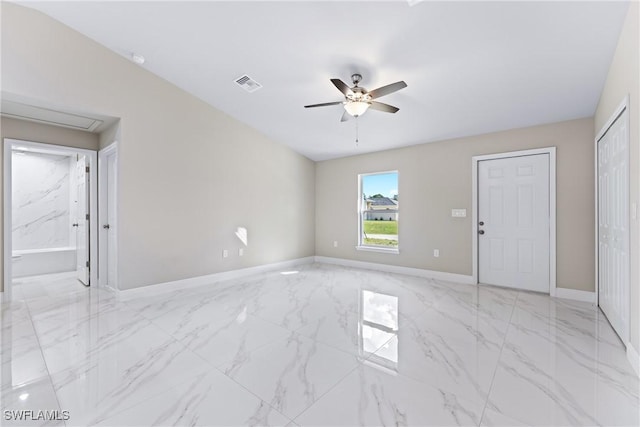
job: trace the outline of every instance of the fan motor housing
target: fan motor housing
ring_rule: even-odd
[[[347,95],[347,99],[355,101],[367,101],[369,100],[367,95],[368,95],[367,91],[365,88],[356,86],[350,90],[353,92]]]

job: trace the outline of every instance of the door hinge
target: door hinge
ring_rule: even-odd
[[[89,218],[89,214],[86,214],[86,219],[88,222]]]
[[[86,261],[86,267],[88,268],[90,265],[89,261]]]
[[[89,166],[86,166],[85,171],[87,173],[89,173],[90,169]]]

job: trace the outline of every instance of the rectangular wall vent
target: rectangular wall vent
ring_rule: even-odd
[[[234,81],[237,84],[245,90],[250,93],[254,92],[262,87],[262,85],[257,82],[245,74]]]

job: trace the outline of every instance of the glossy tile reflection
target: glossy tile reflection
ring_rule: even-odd
[[[78,287],[72,277],[54,276],[23,280],[15,289],[15,301],[2,304],[0,364],[1,405],[3,410],[68,410],[69,421],[2,421],[2,425],[435,425],[640,425],[639,382],[627,361],[624,348],[600,311],[591,305],[505,289],[462,285],[393,274],[315,264],[232,281],[169,289],[144,289],[116,294],[99,289]]]

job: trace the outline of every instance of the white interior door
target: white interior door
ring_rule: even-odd
[[[107,215],[108,223],[106,228],[108,245],[107,256],[107,272],[108,276],[107,281],[107,285],[115,288],[116,270],[116,178],[117,158],[115,152],[107,157]]]
[[[629,180],[628,170],[629,158],[628,133],[628,114],[626,109],[615,121],[609,129],[598,142],[597,150],[598,154],[598,265],[599,305],[618,334],[626,344],[628,340],[629,310],[629,222],[628,214]]]
[[[77,188],[77,215],[76,222],[77,226],[76,241],[77,263],[77,277],[84,285],[89,286],[90,282],[89,259],[89,220],[88,216],[89,212],[89,174],[87,170],[87,162],[86,157],[81,155],[78,158],[76,166]]]
[[[510,287],[549,293],[550,288],[550,201],[549,178],[549,154],[536,154],[523,156],[485,160],[478,162],[478,271],[480,283]]]

